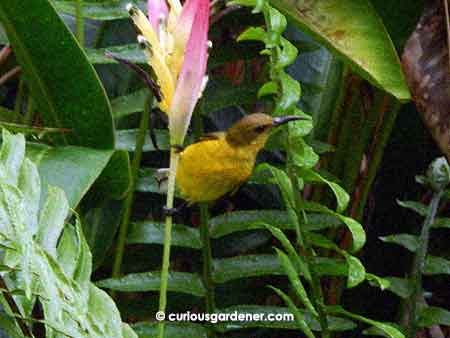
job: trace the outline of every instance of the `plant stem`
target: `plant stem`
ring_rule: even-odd
[[[29,93],[27,105],[27,109],[25,115],[23,119],[24,124],[27,125],[32,125],[34,113],[34,100],[30,93]]]
[[[85,38],[84,26],[83,7],[83,0],[76,0],[76,36],[78,41],[81,46],[84,46]]]
[[[362,180],[361,187],[361,192],[358,206],[355,210],[354,217],[357,220],[361,220],[370,189],[375,178],[383,156],[385,147],[389,139],[399,111],[401,107],[401,102],[396,101],[390,113],[385,114],[385,118],[380,129],[380,134],[376,135],[374,140],[373,153],[370,154],[369,167],[367,174]]]
[[[422,275],[424,270],[428,248],[429,235],[431,226],[434,222],[434,221],[443,191],[441,190],[434,193],[429,207],[427,216],[422,227],[419,242],[419,246],[416,255],[412,274],[413,288],[413,292],[410,299],[411,307],[410,315],[409,317],[410,321],[409,334],[410,338],[414,338],[416,336],[417,326],[417,303],[420,296],[421,299],[422,291]]]
[[[202,248],[203,260],[203,279],[207,291],[206,298],[206,309],[209,314],[215,311],[214,288],[214,284],[212,280],[212,255],[210,238],[209,233],[209,218],[208,203],[200,203],[200,230],[201,238],[203,246]]]
[[[19,82],[14,106],[15,118],[14,122],[19,122],[16,119],[20,118],[21,114],[23,101],[25,94],[25,82],[22,77]]]
[[[159,304],[159,312],[165,313],[167,304],[167,292],[170,258],[171,241],[172,221],[172,216],[167,215],[165,221],[164,242],[161,275],[160,295]],[[180,156],[177,149],[171,146],[170,159],[170,168],[168,182],[168,187],[166,205],[166,209],[172,209],[174,206],[174,197],[176,173]],[[164,328],[165,324],[164,321],[160,321],[158,327],[158,338],[164,338]]]
[[[16,321],[19,326],[22,333],[25,337],[33,337],[32,333],[30,329],[22,318],[20,318],[22,315],[12,295],[6,292],[3,292],[2,294],[8,305],[11,311],[15,316]],[[8,288],[5,281],[1,276],[0,279],[0,288],[4,290],[8,290]]]
[[[304,233],[303,227],[299,226],[297,230],[297,242],[299,249],[307,252],[306,263],[311,276],[311,281],[309,282],[312,292],[312,302],[318,314],[319,323],[321,327],[322,338],[330,338],[330,331],[328,325],[327,317],[324,304],[324,298],[320,279],[315,272],[313,264],[310,264],[310,259],[316,255],[307,238]],[[303,222],[302,207],[303,203],[303,199],[297,177],[296,177],[291,160],[291,152],[292,146],[291,142],[288,142],[288,150],[287,171],[293,188],[295,201],[295,207],[300,226]]]
[[[130,190],[128,193],[124,202],[124,210],[120,227],[118,240],[114,262],[113,264],[112,277],[115,278],[119,277],[121,273],[121,268],[123,257],[130,219],[131,211],[134,198],[134,194],[144,145],[148,127],[149,115],[153,100],[153,95],[149,94],[145,104],[144,110],[141,116],[139,131],[136,141],[134,154],[131,166],[131,181]]]

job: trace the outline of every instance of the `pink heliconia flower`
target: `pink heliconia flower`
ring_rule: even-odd
[[[171,144],[182,144],[187,131],[194,108],[204,88],[207,79],[205,75],[208,56],[208,34],[210,7],[209,0],[187,0],[182,7],[179,0],[152,0],[148,0],[149,19],[135,6],[129,4],[128,9],[132,19],[141,33],[138,40],[148,57],[148,61],[156,76],[156,80],[161,93],[162,99],[159,103],[160,109],[168,114]]]
[[[169,11],[167,4],[165,1],[155,0],[149,0],[147,6],[148,4],[148,17],[152,26],[156,33],[159,29],[159,24],[160,20],[164,20],[167,18]]]
[[[209,0],[188,0],[181,14],[180,23],[192,26],[185,50],[184,59],[181,71],[178,78],[175,94],[170,107],[170,113],[173,117],[170,121],[170,130],[176,142],[184,140],[194,108],[206,84],[207,77],[205,77],[208,55],[208,37],[209,15]]]

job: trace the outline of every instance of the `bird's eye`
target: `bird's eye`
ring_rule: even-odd
[[[267,128],[267,126],[266,126],[262,125],[264,126],[259,126],[254,128],[254,130],[256,133],[260,133],[264,132]]]

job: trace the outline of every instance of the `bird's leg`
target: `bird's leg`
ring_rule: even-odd
[[[185,149],[183,145],[177,144],[173,144],[175,145],[171,145],[171,149],[172,147],[176,153],[181,153]]]
[[[174,216],[180,213],[181,210],[187,205],[187,201],[183,202],[183,203],[176,207],[171,208],[167,208],[165,205],[162,209],[163,215],[167,217],[168,216]]]

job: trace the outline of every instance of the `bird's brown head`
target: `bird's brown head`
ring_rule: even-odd
[[[266,114],[260,113],[253,114],[250,114],[242,118],[229,128],[226,135],[226,139],[229,144],[233,146],[254,146],[259,149],[263,147],[269,136],[271,130],[276,127],[291,121],[301,120],[305,118],[298,116],[294,116],[272,117]]]

